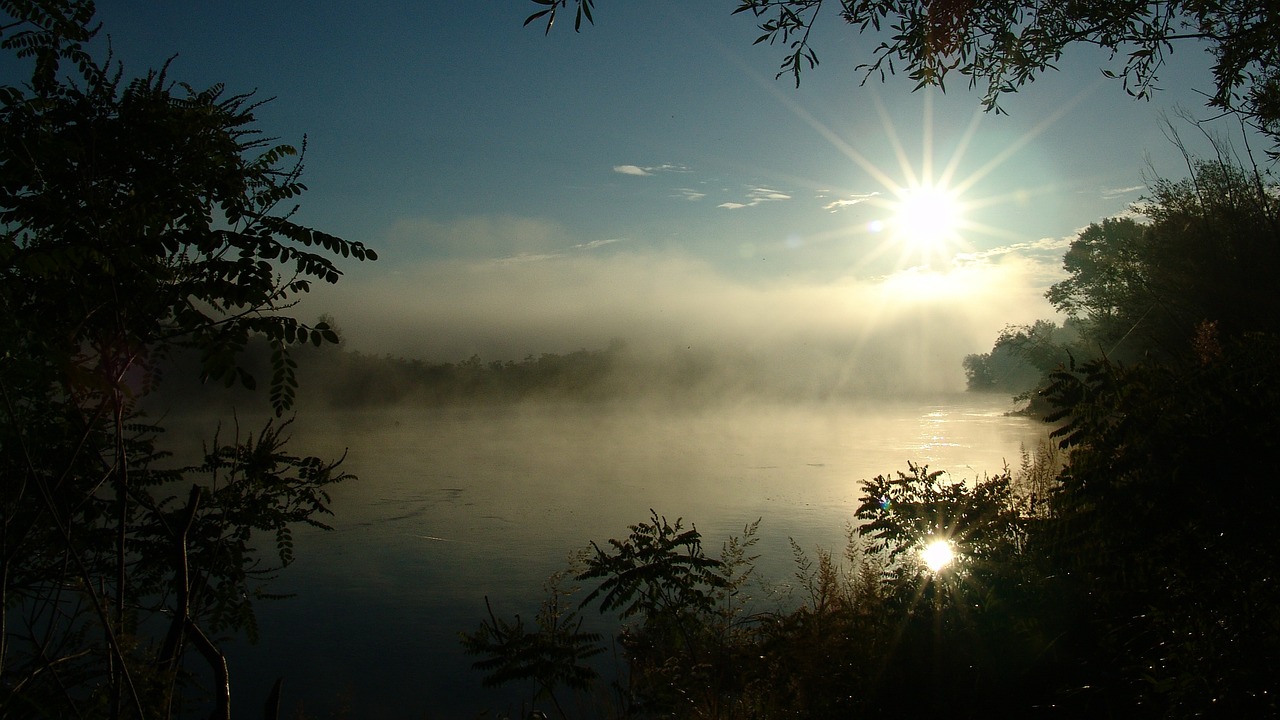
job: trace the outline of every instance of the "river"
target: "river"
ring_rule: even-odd
[[[238,641],[227,645],[238,715],[256,716],[275,676],[285,677],[282,717],[292,717],[300,703],[310,717],[329,717],[336,707],[350,706],[350,718],[465,718],[512,708],[527,689],[485,690],[458,642],[458,632],[475,629],[484,614],[487,595],[500,615],[533,618],[546,576],[564,567],[569,553],[591,542],[626,536],[628,525],[647,520],[651,508],[671,520],[680,517],[700,531],[710,555],[746,524],[760,518],[759,571],[766,580],[785,581],[792,571],[789,537],[805,548],[840,549],[860,494],[860,480],[905,469],[909,461],[948,471],[953,478],[970,479],[1018,465],[1021,446],[1032,450],[1046,432],[1042,423],[1006,414],[1012,406],[1001,396],[959,395],[932,400],[795,406],[776,404],[727,405],[690,409],[540,404],[303,413],[292,427],[292,452],[328,456],[349,449],[343,468],[360,478],[334,488],[332,532],[299,531],[295,561],[269,589],[297,596],[257,605],[262,638],[254,647]]]

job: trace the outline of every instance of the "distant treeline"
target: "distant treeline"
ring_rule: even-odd
[[[804,375],[804,382],[778,383],[776,370],[748,355],[690,349],[657,355],[633,352],[623,340],[613,340],[606,348],[526,355],[522,360],[486,360],[477,354],[457,362],[439,362],[386,355],[374,355],[330,345],[295,350],[300,404],[341,409],[397,404],[438,405],[481,402],[517,402],[525,400],[555,400],[577,402],[635,401],[639,399],[690,404],[738,397],[812,399],[818,395],[812,376]],[[166,378],[159,391],[160,405],[173,409],[224,407],[252,408],[262,404],[261,394],[242,387],[208,386],[186,379],[197,376],[198,357],[178,354],[167,359],[160,371]],[[250,344],[244,355],[245,366],[258,384],[270,377],[269,351],[265,344]]]
[[[298,401],[302,407],[344,409],[397,404],[430,405],[515,402],[537,400],[576,402],[647,402],[686,406],[747,400],[794,402],[847,402],[857,398],[926,396],[960,389],[946,377],[929,385],[927,373],[911,373],[894,347],[795,347],[790,354],[739,347],[693,347],[678,345],[662,349],[635,346],[617,338],[602,348],[528,354],[522,359],[486,359],[477,354],[459,361],[445,362],[361,352],[343,344],[296,348],[291,358],[297,363]],[[193,379],[199,375],[199,358],[178,353],[164,360],[157,409],[257,409],[263,405],[260,395],[239,387],[206,386]],[[242,354],[243,365],[259,385],[271,379],[270,351],[265,343],[251,344]]]
[[[1086,339],[1088,330],[1078,318],[1069,318],[1060,326],[1051,320],[1039,320],[1030,325],[1008,326],[1001,331],[990,352],[970,354],[963,359],[967,388],[972,391],[989,391],[1005,393],[1020,398],[1028,398],[1035,389],[1042,386],[1050,373],[1059,368],[1069,365],[1072,359],[1082,360],[1098,356],[1097,351],[1090,348]]]
[[[623,389],[615,376],[625,350],[623,343],[615,342],[605,349],[581,349],[563,354],[543,353],[535,357],[532,353],[519,361],[485,361],[478,354],[457,362],[436,362],[325,348],[306,353],[300,360],[302,386],[323,395],[329,405],[335,407],[354,407],[405,402],[436,404],[482,401],[514,401],[536,397],[595,400],[618,395]]]

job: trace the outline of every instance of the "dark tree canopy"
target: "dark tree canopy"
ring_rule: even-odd
[[[1166,358],[1186,356],[1199,333],[1236,337],[1253,332],[1276,332],[1280,306],[1270,289],[1280,260],[1280,211],[1275,192],[1266,177],[1221,160],[1192,162],[1193,176],[1181,181],[1157,180],[1150,197],[1134,207],[1147,221],[1130,218],[1106,219],[1083,230],[1065,254],[1063,266],[1069,277],[1053,285],[1045,295],[1056,308],[1082,323],[1089,340],[1103,352],[1131,358],[1154,352]]]
[[[922,86],[944,86],[955,74],[982,93],[985,108],[998,111],[1001,95],[1019,90],[1047,70],[1054,70],[1068,48],[1075,45],[1095,46],[1110,53],[1116,65],[1104,73],[1122,79],[1127,92],[1145,98],[1157,87],[1160,72],[1175,47],[1200,47],[1212,55],[1215,86],[1206,101],[1212,108],[1241,114],[1274,139],[1280,134],[1280,10],[1272,4],[1190,0],[1151,3],[1122,0],[1086,0],[1075,2],[936,0],[737,0],[733,13],[753,14],[762,33],[755,42],[783,46],[785,54],[779,75],[791,75],[798,85],[802,71],[818,65],[818,55],[810,40],[811,30],[826,8],[861,33],[872,33],[877,43],[860,66],[869,76],[902,73]],[[571,0],[531,0],[542,8],[525,21],[546,21],[548,32],[559,10],[567,10]],[[575,0],[575,28],[593,20],[593,0]]]

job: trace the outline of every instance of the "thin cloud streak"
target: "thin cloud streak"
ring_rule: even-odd
[[[572,249],[579,250],[591,250],[608,245],[620,242],[624,242],[622,238],[610,238],[606,239],[596,240],[585,243],[574,245]]]
[[[729,201],[720,204],[716,207],[734,210],[756,206],[768,202],[792,200],[792,194],[764,187],[756,187],[749,190],[746,194],[746,202]]]
[[[1105,199],[1114,199],[1125,195],[1129,195],[1147,190],[1147,185],[1135,185],[1121,188],[1105,188],[1101,190],[1101,196]]]
[[[861,204],[873,198],[878,197],[881,193],[877,191],[868,193],[853,195],[849,197],[835,200],[823,206],[823,209],[832,212],[836,212],[845,208]]]
[[[670,164],[665,164],[654,166],[639,166],[632,164],[613,165],[613,172],[621,174],[635,176],[651,176],[663,172],[689,172],[688,168],[682,165]]]

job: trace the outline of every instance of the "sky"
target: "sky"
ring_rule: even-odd
[[[1057,278],[1067,242],[1088,223],[1125,212],[1155,176],[1185,177],[1185,162],[1167,137],[1169,121],[1197,148],[1198,130],[1178,119],[1179,109],[1206,116],[1199,92],[1210,89],[1205,54],[1193,48],[1176,49],[1154,101],[1135,100],[1100,72],[1109,59],[1089,50],[1070,51],[1053,71],[1002,103],[1008,115],[987,114],[959,79],[945,92],[913,91],[905,78],[867,81],[857,69],[876,44],[828,13],[813,36],[821,63],[795,84],[775,77],[783,49],[751,43],[759,33],[749,14],[731,16],[731,0],[598,0],[594,25],[575,34],[564,20],[548,35],[522,21],[537,7],[525,0],[174,3],[155,0],[102,0],[98,17],[128,75],[172,60],[169,77],[200,87],[216,83],[274,99],[258,113],[264,132],[291,143],[307,138],[305,184],[297,221],[375,248],[378,262],[346,265],[339,285],[318,288],[295,311],[305,319],[331,312],[352,349],[446,361],[480,354],[485,361],[606,346],[613,337],[660,353],[675,348],[733,347],[748,353],[855,355],[871,346],[894,344],[921,364],[920,378],[948,388],[961,381],[962,355],[987,350],[1001,327],[1053,315],[1042,293]],[[913,240],[894,204],[895,189],[930,181],[948,187],[958,202],[959,225],[924,228],[936,242]]]

